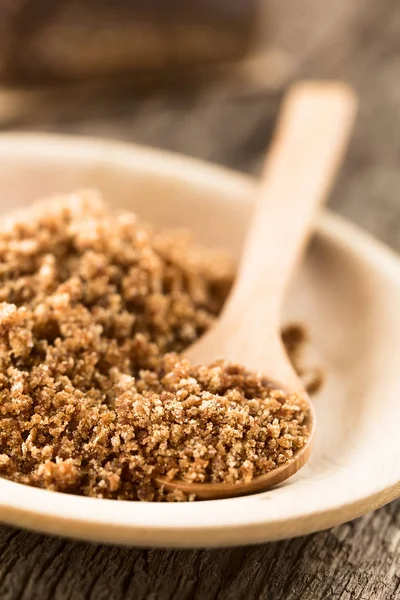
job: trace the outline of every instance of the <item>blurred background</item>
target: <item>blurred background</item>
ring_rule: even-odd
[[[398,0],[338,0],[330,3],[319,0],[297,0],[293,2],[278,0],[3,0],[0,4],[0,131],[32,130],[106,137],[166,148],[206,159],[258,175],[282,95],[289,82],[303,77],[342,78],[353,84],[361,96],[361,113],[349,156],[331,202],[334,209],[370,230],[400,250],[400,141],[400,13]]]

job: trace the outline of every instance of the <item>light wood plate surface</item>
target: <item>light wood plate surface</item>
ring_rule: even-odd
[[[247,544],[300,535],[339,524],[374,509],[400,495],[400,437],[397,432],[400,419],[400,377],[398,373],[398,359],[400,344],[400,261],[392,252],[338,217],[326,213],[318,222],[316,234],[304,265],[288,296],[283,321],[304,321],[310,326],[316,358],[326,369],[327,383],[315,402],[317,417],[317,432],[311,461],[296,476],[269,492],[241,498],[182,504],[157,504],[91,499],[50,492],[0,480],[0,521],[49,533],[85,539],[134,545],[187,547]],[[50,136],[16,134],[0,136],[0,211],[24,205],[41,196],[86,187],[99,187],[111,205],[133,209],[143,218],[161,226],[190,227],[201,242],[226,248],[238,257],[257,183],[250,178],[193,160],[153,150],[107,142]]]

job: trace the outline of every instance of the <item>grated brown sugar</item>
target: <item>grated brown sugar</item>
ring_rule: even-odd
[[[0,474],[14,481],[53,490],[96,497],[135,500],[187,500],[183,495],[159,489],[153,482],[155,477],[179,478],[189,482],[244,482],[289,460],[307,442],[306,406],[299,396],[285,394],[242,367],[221,362],[206,366],[192,366],[178,354],[209,327],[221,309],[233,277],[233,265],[224,255],[196,246],[188,236],[172,232],[156,232],[138,223],[134,214],[112,212],[95,192],[83,192],[43,202],[0,220]],[[299,350],[304,340],[300,328],[287,329],[283,338],[298,367]]]

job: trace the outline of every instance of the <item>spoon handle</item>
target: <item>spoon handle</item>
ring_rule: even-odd
[[[317,208],[324,202],[332,185],[346,147],[357,108],[356,96],[346,84],[339,82],[303,82],[293,86],[286,97],[273,141],[269,151],[262,179],[259,198],[255,208],[244,248],[236,282],[224,312],[232,316],[243,317],[243,309],[246,304],[256,310],[257,298],[262,304],[262,312],[268,319],[269,324],[278,325],[283,294],[312,229]]]

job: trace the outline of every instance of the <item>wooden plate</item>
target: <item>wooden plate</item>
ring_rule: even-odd
[[[27,487],[0,479],[0,521],[45,532],[90,540],[136,545],[185,547],[247,544],[304,534],[336,525],[374,509],[400,495],[400,437],[398,433],[400,418],[400,380],[398,374],[398,360],[400,344],[400,262],[393,253],[338,217],[326,213],[320,220],[307,259],[289,296],[284,319],[305,321],[310,326],[316,352],[327,373],[327,385],[315,401],[317,416],[317,433],[312,457],[307,466],[293,478],[269,492],[243,498],[182,504],[151,504],[82,498]],[[128,207],[157,225],[190,227],[203,242],[226,247],[237,256],[257,184],[250,178],[199,162],[170,154],[121,144],[74,138],[16,134],[0,136],[0,210],[15,208],[41,196],[82,187],[99,187],[112,205]]]

